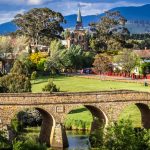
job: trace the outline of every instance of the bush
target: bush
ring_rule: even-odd
[[[22,130],[23,132],[23,127],[22,122],[18,120],[17,115],[15,118],[11,120],[11,126],[14,132],[15,131],[17,133],[21,132]]]
[[[2,93],[6,92],[7,93],[14,93],[27,92],[31,92],[31,84],[29,78],[24,75],[14,74],[10,74],[6,75],[0,78],[0,92]]]
[[[54,84],[52,80],[48,80],[48,84],[42,89],[42,91],[51,92],[49,93],[55,92],[59,92],[59,88],[57,88],[55,84]]]
[[[5,132],[1,131],[0,132],[0,149],[4,149],[2,150],[8,149],[6,150],[11,149],[11,145],[10,144],[5,136]]]
[[[31,80],[35,80],[37,77],[37,71],[33,71],[31,75]]]
[[[28,139],[24,141],[20,141],[14,140],[13,143],[13,150],[47,150],[47,148],[45,144],[35,143],[37,142],[31,139]]]
[[[95,146],[101,149],[110,150],[120,150],[124,149],[129,150],[141,150],[141,149],[145,150],[149,150],[150,148],[150,130],[143,129],[141,130],[136,130],[134,129],[130,120],[121,120],[120,122],[116,123],[114,123],[108,126],[105,132],[100,132],[103,130],[101,129],[97,130],[94,134],[91,135],[90,139],[92,147],[96,147]]]
[[[14,64],[12,70],[11,68],[11,73],[16,74],[28,76],[29,72],[27,66],[25,64],[18,60],[16,60]]]

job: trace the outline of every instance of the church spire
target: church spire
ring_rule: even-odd
[[[82,22],[82,20],[80,8],[78,10],[77,22],[83,23]]]
[[[76,28],[77,30],[82,29],[83,29],[82,18],[81,12],[79,7],[77,17]]]

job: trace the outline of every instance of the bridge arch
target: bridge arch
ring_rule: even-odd
[[[138,103],[134,102],[136,103],[131,103],[125,104],[122,110],[119,115],[119,118],[117,119],[122,118],[120,119],[127,118],[132,120],[130,121],[134,121],[133,123],[135,124],[132,124],[136,127],[142,127],[148,129],[150,128],[150,109],[148,105],[146,104],[148,103],[140,102],[142,103]]]
[[[108,119],[106,115],[102,109],[94,105],[89,104],[85,105],[78,104],[78,105],[73,106],[73,105],[66,108],[67,109],[66,112],[63,123],[67,117],[68,114],[74,110],[75,110],[81,107],[84,107],[91,113],[93,120],[91,124],[91,132],[92,132],[100,127],[104,126],[105,127],[108,123]]]
[[[44,143],[45,143],[49,146],[50,146],[52,141],[53,135],[53,127],[54,127],[56,123],[55,124],[55,119],[51,113],[49,113],[49,111],[43,108],[37,107],[27,107],[20,109],[16,111],[14,111],[13,115],[10,120],[11,123],[11,119],[20,112],[26,109],[34,109],[36,110],[41,114],[42,120],[41,128],[39,136],[39,142]]]
[[[136,103],[135,105],[137,106],[141,113],[141,122],[143,127],[147,129],[149,129],[150,127],[150,109],[148,105],[143,103]]]

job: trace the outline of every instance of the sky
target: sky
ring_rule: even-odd
[[[146,4],[150,4],[150,0],[0,0],[0,24],[6,22],[11,21],[14,17],[15,15],[19,13],[23,13],[33,8],[46,7],[58,12],[61,12],[64,16],[72,14],[76,14],[79,6],[80,6],[82,13],[83,16],[90,15],[94,15],[102,13],[107,10],[117,7],[128,6],[140,6]]]

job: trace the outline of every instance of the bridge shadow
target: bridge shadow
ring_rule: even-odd
[[[87,109],[85,108],[80,108],[73,110],[68,113],[70,114],[79,113],[87,111]]]

